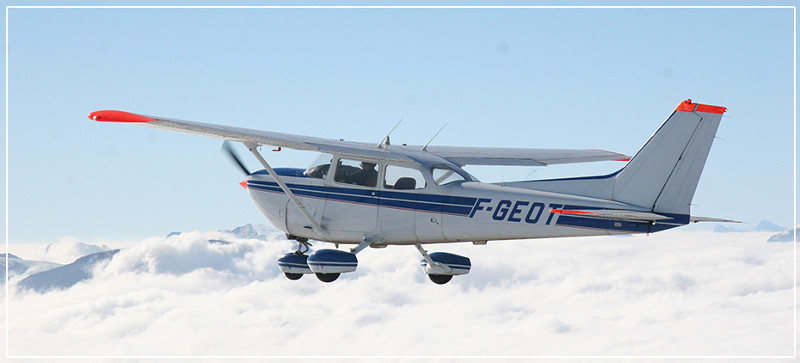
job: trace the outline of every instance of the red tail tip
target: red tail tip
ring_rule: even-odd
[[[702,112],[711,113],[722,114],[728,110],[724,107],[704,104],[692,103],[692,99],[688,99],[679,104],[675,111],[690,112]]]

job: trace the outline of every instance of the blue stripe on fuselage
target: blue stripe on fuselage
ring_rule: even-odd
[[[326,186],[317,186],[297,184],[286,184],[295,195],[321,199],[402,209],[426,212],[432,212],[467,216],[472,209],[477,198],[451,196],[366,189],[362,189]],[[247,182],[248,189],[252,189],[266,192],[283,193],[279,186],[274,182],[251,180]]]

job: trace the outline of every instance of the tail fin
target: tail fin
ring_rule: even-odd
[[[689,99],[679,105],[673,113],[623,169],[616,175],[611,199],[649,208],[655,212],[683,214],[689,214],[689,207],[722,116],[727,108],[693,103]]]
[[[624,168],[612,174],[603,176],[529,181],[506,183],[510,186],[572,194],[618,201],[645,208],[657,213],[689,215],[691,203],[703,168],[722,116],[727,108],[695,103],[687,100],[682,102]]]

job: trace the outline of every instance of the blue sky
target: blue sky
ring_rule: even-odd
[[[226,229],[247,223],[266,223],[238,183],[244,178],[219,150],[219,140],[124,125],[94,123],[85,116],[93,110],[111,109],[290,133],[378,142],[399,119],[405,120],[392,135],[393,143],[425,143],[446,121],[448,125],[433,143],[447,145],[565,148],[600,148],[633,155],[683,99],[728,107],[694,199],[693,214],[757,222],[764,219],[789,227],[793,222],[794,9],[74,9],[8,9],[8,227],[10,243],[51,242],[67,235],[86,242],[134,240],[175,231]],[[608,173],[622,166],[619,162],[543,168],[474,169],[477,177],[490,181]],[[306,166],[316,155],[286,150],[275,153],[263,150],[274,166]],[[254,169],[256,160],[245,160]]]

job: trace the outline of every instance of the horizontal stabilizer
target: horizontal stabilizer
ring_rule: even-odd
[[[691,216],[689,220],[693,223],[702,222],[710,222],[731,223],[743,223],[745,222],[734,220],[723,219],[707,217]]]
[[[574,210],[550,209],[551,213],[588,217],[635,222],[648,222],[674,219],[671,217],[659,214],[648,212],[629,210]]]
[[[550,149],[516,148],[476,147],[444,146],[430,146],[426,150],[460,165],[520,166],[545,166],[549,165],[605,161],[630,161],[630,156],[614,152],[596,149]]]

